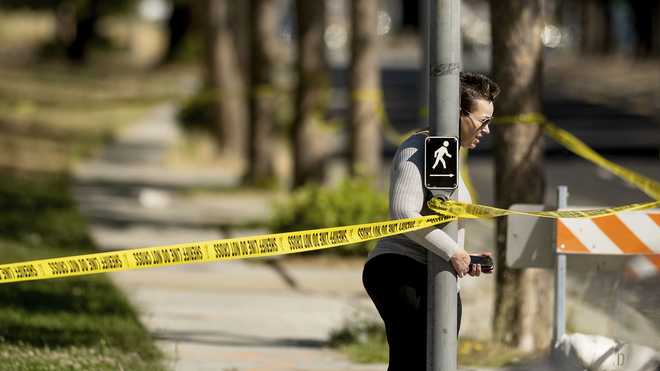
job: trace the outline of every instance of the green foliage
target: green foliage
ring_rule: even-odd
[[[275,232],[285,232],[383,221],[388,220],[388,201],[385,193],[376,189],[367,179],[346,179],[333,188],[314,184],[310,184],[299,189],[286,201],[277,205],[271,228]],[[364,255],[375,246],[376,241],[362,243],[325,250],[340,255]]]

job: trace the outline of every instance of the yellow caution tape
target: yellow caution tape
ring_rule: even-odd
[[[581,210],[568,210],[531,212],[517,211],[475,204],[468,204],[456,201],[450,200],[445,201],[439,198],[434,198],[427,202],[428,208],[440,215],[450,217],[476,219],[481,218],[490,218],[511,215],[521,215],[550,218],[591,218],[616,214],[622,212],[637,211],[651,209],[660,207],[660,201],[645,203],[637,203],[610,208]]]
[[[124,271],[134,269],[262,257],[311,251],[367,241],[408,232],[456,220],[455,217],[436,215],[415,218],[294,232],[274,234],[251,237],[195,242],[166,246],[150,247],[38,260],[0,265],[0,283],[5,283],[66,277],[108,272]]]
[[[641,204],[632,204],[613,208],[586,210],[524,212],[501,209],[484,205],[468,204],[450,200],[444,201],[438,198],[433,198],[428,203],[429,208],[439,214],[415,218],[398,220],[266,235],[251,237],[195,242],[164,246],[150,247],[45,259],[0,265],[0,284],[4,283],[76,276],[99,273],[123,271],[135,269],[272,256],[312,251],[367,241],[409,232],[456,220],[460,218],[489,218],[515,214],[552,218],[589,218],[614,214],[625,211],[636,211],[660,207],[660,201]]]
[[[656,200],[660,200],[660,182],[654,180],[612,162],[604,158],[572,134],[549,121],[542,115],[534,113],[516,116],[500,117],[494,118],[495,123],[500,124],[536,124],[542,126],[546,134],[570,151],[583,158],[594,163],[618,176]]]
[[[323,249],[367,241],[417,230],[453,221],[459,218],[490,218],[515,214],[551,218],[590,218],[615,214],[620,212],[645,210],[660,207],[660,183],[609,161],[605,159],[571,134],[548,121],[541,114],[528,114],[519,116],[497,117],[494,122],[501,124],[537,124],[542,126],[546,134],[574,153],[608,170],[634,185],[658,201],[646,203],[639,203],[604,209],[547,211],[531,212],[515,211],[475,204],[467,204],[451,200],[445,201],[434,197],[427,206],[439,215],[390,221],[241,238],[195,242],[167,246],[149,247],[6,264],[0,265],[0,283],[5,283],[45,279],[154,267],[273,256]],[[397,145],[413,132],[399,135],[388,121],[380,90],[354,92],[353,100],[368,100],[376,103],[376,109],[384,124],[386,137]],[[255,93],[260,96],[275,96],[276,90],[268,86],[260,86]],[[466,153],[462,160],[467,175]]]

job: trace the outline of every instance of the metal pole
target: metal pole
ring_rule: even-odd
[[[429,121],[431,128],[435,135],[459,137],[459,75],[461,68],[460,0],[430,0],[428,7],[429,27],[429,56],[430,78]],[[427,371],[455,371],[457,367],[457,280],[451,264],[433,253],[428,252],[428,304]],[[457,240],[457,222],[445,224],[443,229],[452,239]],[[456,199],[458,192],[453,192],[451,199]]]
[[[555,281],[555,299],[554,322],[553,340],[554,348],[556,349],[565,333],[565,320],[566,322],[565,309],[566,281],[566,254],[556,252]],[[567,207],[568,192],[566,186],[558,186],[557,191],[557,206],[558,210],[563,209]],[[553,236],[556,240],[556,231]],[[554,243],[555,249],[556,250],[556,243]]]
[[[420,126],[424,127],[429,125],[429,87],[430,83],[429,74],[429,0],[421,0],[419,8],[420,32],[419,42],[420,40],[420,54],[421,58],[420,63],[421,68],[419,75],[420,92],[419,103],[419,120],[421,124]]]

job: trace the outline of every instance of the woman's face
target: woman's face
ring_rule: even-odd
[[[494,106],[492,102],[484,99],[477,99],[473,103],[471,112],[461,111],[460,118],[460,143],[462,147],[470,149],[475,148],[479,142],[481,137],[490,133],[489,125],[491,121],[494,110]]]

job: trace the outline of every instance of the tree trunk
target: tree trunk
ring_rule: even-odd
[[[292,129],[293,145],[294,175],[293,186],[298,187],[310,180],[317,180],[322,176],[323,160],[322,151],[319,147],[323,138],[315,137],[314,132],[320,118],[324,115],[328,88],[327,69],[324,49],[325,1],[296,0],[297,48],[298,55],[296,65],[297,74],[296,103],[296,115]]]
[[[58,44],[63,46],[70,45],[76,34],[76,9],[72,4],[66,3],[62,3],[57,6],[55,13],[55,33]]]
[[[580,2],[581,16],[581,39],[580,46],[582,54],[591,55],[604,55],[612,52],[614,45],[613,34],[611,24],[611,9],[609,0],[583,0]]]
[[[251,0],[250,10],[252,10],[250,40],[253,60],[251,64],[250,101],[250,125],[249,158],[249,180],[254,184],[263,184],[274,179],[274,154],[273,147],[275,143],[273,136],[274,119],[276,110],[275,101],[275,67],[277,63],[277,48],[278,42],[276,38],[277,22],[277,10],[278,2],[274,0]]]
[[[635,33],[635,51],[636,55],[643,58],[660,55],[660,1],[656,0],[632,0],[630,2],[633,14]]]
[[[382,142],[381,135],[381,120],[379,113],[381,102],[375,99],[380,95],[380,71],[378,57],[378,48],[377,21],[379,0],[352,0],[351,5],[351,13],[352,31],[351,42],[350,85],[351,99],[350,110],[351,144],[350,153],[352,174],[378,179],[381,173]]]
[[[243,161],[246,155],[246,129],[247,108],[244,84],[238,63],[236,50],[229,25],[228,12],[229,0],[206,0],[206,22],[205,26],[206,48],[205,64],[206,68],[206,81],[208,93],[213,97],[213,112],[217,130],[217,139],[221,156],[227,159]]]
[[[239,68],[242,74],[244,81],[248,81],[251,68],[250,32],[251,22],[251,1],[235,1],[230,1],[231,5],[229,9],[230,23],[232,34],[236,48],[236,53],[238,56]]]
[[[99,17],[99,0],[92,0],[77,8],[75,12],[75,29],[73,37],[70,43],[65,46],[67,58],[73,62],[80,63],[85,62],[90,44],[96,36],[96,27]]]
[[[541,111],[542,57],[543,50],[540,35],[544,26],[543,9],[543,0],[513,0],[509,1],[491,0],[491,19],[498,22],[492,22],[493,56],[493,77],[503,88],[496,105],[496,116],[507,116]],[[497,218],[497,259],[499,267],[496,273],[497,285],[495,299],[494,334],[495,340],[527,350],[544,347],[549,344],[551,332],[549,319],[551,304],[547,301],[551,297],[549,284],[552,280],[547,272],[529,269],[525,270],[512,269],[505,267],[506,245],[506,218]],[[496,181],[496,202],[498,207],[507,208],[514,203],[542,203],[544,190],[542,159],[543,154],[542,131],[540,126],[519,124],[499,125],[495,131]]]
[[[166,51],[161,61],[161,64],[166,64],[174,61],[179,58],[182,52],[184,41],[189,34],[189,30],[191,29],[193,13],[191,5],[184,1],[174,0],[172,6],[172,11],[167,21],[168,37]]]

